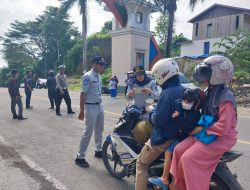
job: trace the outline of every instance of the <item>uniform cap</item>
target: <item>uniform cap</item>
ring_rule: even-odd
[[[65,69],[67,67],[65,65],[61,65],[57,68],[61,69]]]
[[[92,58],[92,64],[98,64],[105,65],[106,67],[107,63],[104,59],[104,58],[100,56],[96,56]]]
[[[145,74],[145,70],[143,66],[135,66],[133,69],[134,74],[139,75],[144,75]]]

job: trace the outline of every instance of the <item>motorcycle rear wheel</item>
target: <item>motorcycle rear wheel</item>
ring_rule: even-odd
[[[109,141],[106,140],[103,145],[103,146],[102,152],[103,162],[110,175],[118,179],[121,179],[126,176],[126,170],[122,164],[119,156],[116,151],[112,146]],[[116,171],[117,168],[118,170],[117,166],[119,167],[119,171]]]
[[[215,175],[213,175],[210,183],[210,187],[209,190],[230,190],[230,188],[220,179],[221,178]]]

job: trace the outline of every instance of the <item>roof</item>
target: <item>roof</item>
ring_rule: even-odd
[[[192,23],[197,21],[198,20],[203,16],[205,15],[212,10],[219,7],[222,8],[228,9],[230,10],[234,10],[235,12],[242,13],[246,13],[250,14],[250,9],[243,8],[230,6],[226,5],[218,4],[217,3],[213,5],[207,9],[203,11],[199,14],[194,17],[190,20],[188,22]]]

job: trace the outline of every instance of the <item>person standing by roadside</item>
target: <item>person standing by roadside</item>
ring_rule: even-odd
[[[28,70],[26,73],[26,77],[24,79],[25,88],[26,100],[26,109],[33,109],[33,106],[30,106],[31,97],[33,89],[33,82],[32,71]]]
[[[116,92],[118,89],[118,85],[119,81],[116,75],[113,77],[113,78],[116,83]]]
[[[11,99],[11,111],[13,115],[13,119],[23,120],[28,119],[23,117],[23,106],[20,93],[19,90],[19,85],[20,87],[18,80],[17,82],[18,75],[18,71],[15,69],[14,68],[11,72],[11,76],[8,83],[8,89]],[[18,105],[18,115],[17,115],[15,106]]]
[[[124,82],[126,86],[125,87],[125,96],[126,98],[128,87],[128,83],[130,78],[130,74],[128,73],[127,72],[127,76]]]
[[[117,84],[115,80],[115,78],[111,78],[109,82],[110,91],[111,97],[111,98],[115,98],[117,94]]]
[[[67,89],[68,84],[67,77],[65,73],[65,65],[60,65],[59,68],[59,72],[56,76],[56,115],[61,116],[60,110],[60,106],[62,101],[62,99],[64,99],[66,103],[68,111],[68,114],[72,114],[76,113],[72,110],[71,103],[71,99],[69,95],[68,88]]]
[[[33,86],[34,88],[38,88],[39,86],[38,87],[39,78],[38,74],[34,74],[33,79]]]
[[[50,70],[49,73],[49,77],[47,79],[46,86],[47,84],[48,92],[48,96],[50,101],[51,107],[48,109],[54,109],[54,106],[56,102],[56,85],[55,72],[52,70]]]
[[[102,88],[101,77],[100,75],[104,73],[106,63],[104,59],[100,56],[95,56],[92,60],[92,69],[83,75],[82,80],[82,86],[80,98],[80,113],[78,117],[80,121],[85,119],[85,127],[80,143],[79,150],[77,156],[75,160],[75,164],[81,167],[85,168],[89,167],[89,165],[85,158],[86,151],[88,147],[93,131],[95,132],[95,142],[96,146],[95,155],[96,158],[102,158],[102,137],[104,126],[104,111],[101,102],[102,102],[101,91]]]

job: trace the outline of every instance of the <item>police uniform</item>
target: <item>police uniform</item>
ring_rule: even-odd
[[[71,98],[70,98],[67,86],[68,86],[67,76],[65,74],[61,75],[59,72],[56,76],[56,114],[60,116],[60,107],[62,99],[64,99],[66,103],[68,111],[68,114],[74,113],[76,112],[72,111],[71,102]],[[59,66],[59,69],[65,69],[65,67],[66,66],[63,65]],[[62,92],[65,94],[61,95],[61,93]]]
[[[81,90],[86,96],[85,107],[84,105],[85,111],[85,128],[81,139],[80,144],[79,150],[77,156],[78,159],[85,159],[85,154],[90,141],[91,135],[92,137],[93,129],[95,132],[95,138],[96,150],[94,151],[98,152],[102,151],[102,137],[104,126],[104,112],[103,107],[101,103],[102,101],[101,92],[102,86],[101,79],[101,75],[97,73],[92,69],[83,75],[82,80],[82,86]]]

